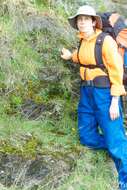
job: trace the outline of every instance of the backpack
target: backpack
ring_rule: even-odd
[[[102,56],[102,47],[104,39],[107,35],[113,36],[111,37],[117,42],[118,48],[119,53],[122,55],[124,63],[124,72],[123,83],[126,87],[127,85],[127,28],[125,24],[124,20],[118,13],[114,12],[108,12],[99,14],[102,20],[102,33],[98,35],[95,46],[95,55],[96,65],[89,65],[85,66],[81,64],[80,65],[84,67],[93,68],[99,67],[100,68],[104,70],[105,70],[105,67],[103,63]],[[79,50],[82,42],[82,39],[79,44],[78,50],[78,54],[79,54]],[[80,61],[79,62],[80,64]]]

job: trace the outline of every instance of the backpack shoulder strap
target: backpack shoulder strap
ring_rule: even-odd
[[[94,52],[95,56],[96,63],[98,66],[103,65],[102,52],[102,48],[104,40],[107,35],[110,35],[107,33],[103,32],[99,34],[96,40]]]
[[[98,66],[100,65],[87,65],[81,64],[79,56],[79,53],[82,42],[83,39],[82,38],[79,42],[79,43],[77,51],[77,56],[79,65],[86,68],[92,69],[100,67],[102,67],[103,69],[103,65]]]
[[[77,51],[77,56],[79,64],[82,64],[80,62],[79,55],[80,47],[83,39],[80,39]]]
[[[102,56],[102,47],[104,39],[107,35],[109,35],[108,33],[102,32],[103,33],[99,34],[96,40],[94,52],[95,55],[96,65],[87,65],[81,64],[79,57],[79,53],[81,44],[83,39],[80,40],[78,47],[77,53],[78,61],[80,65],[80,66],[92,69],[97,68],[101,68],[103,71],[105,68],[105,67],[103,63]]]

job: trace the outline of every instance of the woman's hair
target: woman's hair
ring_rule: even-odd
[[[94,18],[96,17],[92,16],[91,15],[92,19],[93,22],[97,20]]]
[[[92,22],[95,22],[96,23],[96,19],[94,18],[96,17],[92,16]],[[96,29],[96,24],[95,25],[95,26],[93,26],[95,32]]]

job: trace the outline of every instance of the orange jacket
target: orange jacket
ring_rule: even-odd
[[[125,95],[126,93],[123,84],[123,61],[121,56],[118,52],[118,48],[116,43],[114,39],[113,41],[113,38],[109,36],[106,36],[103,43],[102,50],[102,58],[105,66],[108,72],[109,77],[111,84],[111,94],[112,96],[116,96]],[[79,33],[78,37],[83,39],[82,42],[80,49],[79,54],[80,63],[86,65],[91,64],[96,65],[96,63],[94,53],[94,49],[97,36],[102,32],[101,30],[97,29],[95,33],[95,34],[88,38],[85,38],[85,37],[84,33]],[[107,75],[102,69],[98,68],[93,69],[85,68],[81,66],[80,69],[80,75],[82,80],[92,80],[96,77],[98,76],[102,76]],[[77,50],[75,50],[72,55],[72,61],[78,63]]]

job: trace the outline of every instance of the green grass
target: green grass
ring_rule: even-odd
[[[71,158],[73,167],[69,175],[65,175],[64,171],[59,188],[51,190],[117,190],[117,176],[113,166],[113,163],[105,151],[94,151],[80,145],[77,128],[76,107],[78,99],[78,85],[75,85],[77,77],[77,71],[68,64],[61,60],[60,53],[62,47],[72,48],[72,43],[76,47],[75,37],[74,33],[71,31],[67,23],[67,18],[72,11],[73,6],[70,4],[77,6],[76,2],[67,0],[59,5],[53,4],[49,1],[41,0],[26,0],[23,4],[21,3],[18,8],[14,7],[14,12],[8,12],[4,15],[0,17],[0,25],[1,39],[7,41],[3,45],[1,52],[0,77],[0,117],[0,152],[8,154],[16,154],[32,160],[37,155],[47,155],[49,154],[58,159],[67,159],[67,157]],[[22,117],[21,114],[20,107],[26,99],[30,99],[37,103],[42,103],[47,106],[53,105],[52,110],[48,110],[46,113],[42,113],[40,120],[29,120]],[[29,7],[29,14],[37,11],[38,15],[48,16],[49,20],[49,25],[46,29],[42,30],[25,31],[25,18],[23,14],[27,9]],[[44,187],[42,183],[38,188],[29,189],[23,188],[22,190],[47,190],[51,189],[47,183]],[[22,189],[13,185],[10,187],[5,187],[0,184],[0,190],[20,190]],[[20,19],[21,29],[24,29],[21,33],[14,26]],[[104,6],[102,0],[99,0],[99,7],[104,10]],[[7,7],[12,9],[13,4],[11,0],[9,0]],[[94,1],[90,1],[90,3],[95,3]],[[84,0],[79,3],[84,3]],[[51,29],[53,26],[53,32]]]
[[[0,142],[1,140],[0,151],[5,152],[9,154],[15,153],[29,158],[35,157],[37,153],[42,154],[50,154],[56,158],[65,158],[66,160],[66,155],[72,154],[71,155],[74,162],[74,167],[69,176],[64,176],[63,172],[63,178],[59,187],[57,190],[67,190],[65,189],[72,190],[111,190],[116,189],[117,185],[117,179],[116,170],[114,173],[113,164],[106,152],[102,151],[96,151],[90,150],[79,143],[76,126],[76,123],[71,121],[66,115],[60,122],[56,124],[52,121],[47,120],[43,121],[31,121],[13,117],[5,117],[3,116],[0,120]],[[17,190],[15,186],[6,189],[8,190]],[[43,184],[37,190],[44,190]],[[48,185],[45,187],[48,189]]]

